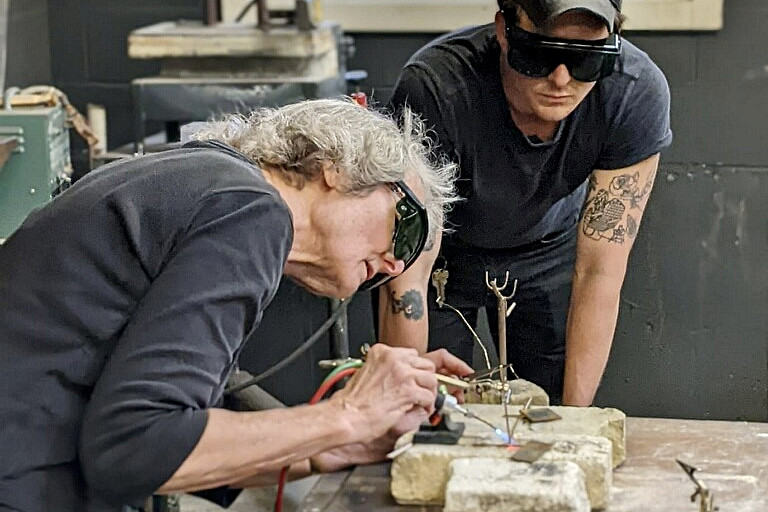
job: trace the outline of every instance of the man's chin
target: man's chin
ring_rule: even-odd
[[[560,122],[573,112],[575,105],[561,106],[542,106],[537,109],[537,117],[543,121],[552,122]]]

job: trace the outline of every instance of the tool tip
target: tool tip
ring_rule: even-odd
[[[520,445],[515,439],[511,437],[500,428],[495,428],[494,431],[497,436],[505,443],[511,447],[519,447]]]

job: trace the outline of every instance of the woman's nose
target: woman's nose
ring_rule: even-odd
[[[405,261],[396,258],[390,253],[386,253],[382,259],[382,267],[381,271],[389,275],[394,276],[400,275],[404,271],[405,265]]]

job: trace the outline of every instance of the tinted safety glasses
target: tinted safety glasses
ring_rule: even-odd
[[[428,238],[429,230],[427,212],[423,205],[403,181],[388,184],[391,189],[399,198],[395,206],[395,221],[392,242],[392,250],[396,259],[404,261],[406,269],[413,264],[422,251]],[[366,281],[359,287],[359,291],[365,291],[385,283],[395,276],[383,273],[378,273]]]
[[[545,77],[552,73],[560,64],[564,64],[573,78],[583,82],[592,82],[612,74],[621,49],[621,38],[616,34],[611,34],[608,38],[594,41],[565,39],[550,37],[526,31],[516,26],[514,16],[505,14],[506,26],[506,36],[508,43],[507,59],[511,68],[524,75],[533,78]]]

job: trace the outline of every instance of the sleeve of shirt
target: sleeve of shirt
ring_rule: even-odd
[[[404,68],[395,86],[388,106],[391,111],[398,114],[407,106],[422,119],[429,130],[428,134],[435,146],[437,152],[442,154],[452,161],[457,161],[454,149],[453,139],[449,134],[450,120],[453,114],[447,110],[449,106],[438,101],[438,88],[429,74],[419,66],[409,65]]]
[[[658,67],[649,61],[650,65],[634,80],[629,85],[620,105],[618,112],[610,126],[606,139],[606,144],[596,165],[597,169],[620,169],[637,163],[659,152],[671,144],[672,134],[670,127],[670,94],[666,78]]]
[[[106,362],[87,407],[80,435],[79,456],[88,491],[95,501],[137,506],[171,477],[197,444],[207,422],[206,409],[218,399],[246,335],[260,319],[263,310],[275,294],[292,237],[291,217],[283,204],[271,196],[248,191],[232,191],[211,195],[200,201],[189,226],[169,255],[164,266],[137,307]]]

